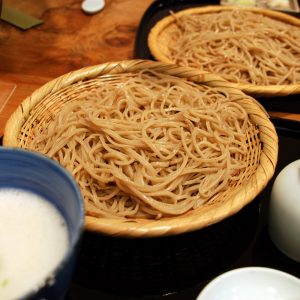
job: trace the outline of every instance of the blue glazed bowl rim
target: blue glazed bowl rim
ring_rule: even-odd
[[[37,289],[31,291],[25,295],[23,295],[21,299],[24,300],[29,299],[34,296],[37,292],[47,286],[51,279],[56,277],[57,274],[61,271],[71,258],[80,241],[82,234],[84,230],[84,219],[85,213],[84,209],[83,198],[79,187],[70,173],[62,166],[54,160],[43,154],[38,152],[16,147],[12,147],[0,146],[0,153],[17,153],[23,156],[27,156],[36,159],[38,159],[49,167],[53,168],[57,171],[63,174],[63,176],[67,178],[75,192],[78,201],[79,211],[80,216],[76,228],[76,234],[74,239],[70,243],[67,251],[63,259],[57,267],[53,271],[49,276],[44,279],[40,286],[37,286]]]

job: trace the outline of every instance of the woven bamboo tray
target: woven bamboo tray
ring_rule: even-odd
[[[170,32],[177,26],[174,17],[170,15],[160,20],[156,24],[151,30],[148,36],[148,46],[152,55],[156,60],[168,63],[173,63],[171,59],[168,57],[169,49],[168,47],[170,39]],[[216,5],[212,6],[205,6],[187,9],[185,9],[176,13],[178,17],[191,14],[199,14],[214,13],[222,11],[228,11],[236,9],[245,10],[262,14],[271,18],[285,22],[300,27],[300,19],[297,18],[282,12],[281,12],[254,7],[245,7],[227,6]],[[234,86],[242,90],[246,93],[255,96],[284,96],[294,94],[298,94],[300,91],[300,84],[286,85],[256,85],[240,83],[234,83]]]
[[[122,81],[123,76],[130,76],[141,70],[148,69],[158,72],[210,86],[222,87],[228,93],[237,98],[239,103],[246,109],[255,128],[249,135],[248,142],[249,158],[248,169],[255,170],[240,186],[233,187],[218,195],[213,200],[203,206],[179,216],[156,220],[144,219],[125,220],[121,219],[98,218],[87,215],[85,221],[86,229],[116,236],[139,237],[149,237],[182,233],[199,229],[218,222],[236,213],[255,198],[266,185],[273,175],[277,161],[278,149],[278,137],[274,127],[265,111],[258,102],[219,77],[213,74],[204,73],[199,70],[158,62],[139,60],[131,60],[127,61],[112,62],[85,68],[66,74],[49,82],[34,92],[30,97],[26,98],[11,116],[6,124],[3,142],[4,146],[11,146],[24,147],[26,140],[32,138],[33,128],[44,122],[48,122],[51,117],[58,112],[66,102],[75,100],[81,92],[90,90],[107,80]]]

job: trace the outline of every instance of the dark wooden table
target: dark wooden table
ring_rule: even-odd
[[[153,0],[107,0],[104,10],[94,15],[87,15],[81,9],[81,0],[51,0],[29,1],[7,0],[4,2],[40,19],[45,20],[43,24],[31,29],[24,31],[0,20],[0,98],[2,85],[2,90],[11,88],[13,91],[8,101],[0,114],[0,135],[2,134],[6,121],[19,104],[36,89],[51,79],[73,70],[110,61],[129,59],[134,57],[134,43],[137,29],[144,12]]]

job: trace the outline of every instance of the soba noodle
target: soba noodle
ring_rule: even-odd
[[[169,34],[171,38],[168,42],[168,53],[166,54],[171,61],[179,65],[197,68],[220,75],[230,82],[259,85],[288,85],[300,82],[300,28],[271,18],[258,13],[236,9],[234,10],[200,14],[187,14],[180,16],[173,14],[177,25]]]
[[[225,92],[215,88],[199,85],[170,76],[163,76],[148,70],[126,78],[120,83],[109,81],[65,104],[49,123],[39,128],[31,142],[26,147],[43,153],[53,158],[70,171],[80,186],[84,198],[87,215],[111,217],[156,218],[182,214],[193,208],[197,208],[230,185],[236,185],[243,179],[247,157],[247,148],[246,137],[250,122],[246,110]]]

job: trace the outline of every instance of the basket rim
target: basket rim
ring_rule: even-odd
[[[248,108],[247,111],[249,115],[260,130],[260,138],[263,145],[260,159],[261,163],[255,173],[247,183],[230,201],[226,201],[215,207],[214,211],[208,209],[202,211],[201,219],[195,210],[186,214],[170,218],[165,218],[158,220],[150,220],[144,219],[139,223],[133,220],[99,218],[85,215],[85,229],[113,236],[136,237],[156,237],[166,235],[173,235],[200,229],[220,221],[236,213],[253,200],[263,189],[274,174],[278,155],[278,137],[275,128],[264,109],[256,100],[246,95],[241,90],[234,88],[231,84],[220,77],[219,76],[187,67],[181,67],[171,64],[146,60],[125,60],[127,61],[111,62],[88,67],[73,71],[52,80],[33,92],[31,96],[27,97],[23,101],[10,117],[5,126],[3,144],[5,146],[17,146],[17,137],[22,127],[30,113],[31,108],[44,99],[46,95],[57,92],[63,88],[79,81],[92,79],[105,74],[115,74],[127,72],[133,72],[145,69],[145,68],[154,70],[164,74],[176,76],[180,78],[186,78],[195,82],[207,84],[213,86],[223,87],[235,94],[245,96],[250,101],[245,104]]]
[[[272,18],[278,20],[300,27],[300,19],[288,14],[284,12],[260,8],[258,7],[253,7],[230,5],[207,5],[205,6],[189,8],[181,10],[175,13],[177,16],[181,16],[191,14],[197,14],[214,13],[222,11],[241,10],[256,12]],[[271,96],[273,95],[282,96],[300,93],[300,84],[284,85],[256,85],[240,83],[232,83],[236,88],[240,89],[246,93],[253,95],[266,96]],[[151,53],[156,60],[168,63],[173,63],[160,49],[158,39],[161,33],[169,26],[175,22],[174,17],[170,15],[168,15],[157,22],[151,29],[148,35],[147,40],[148,46]]]

